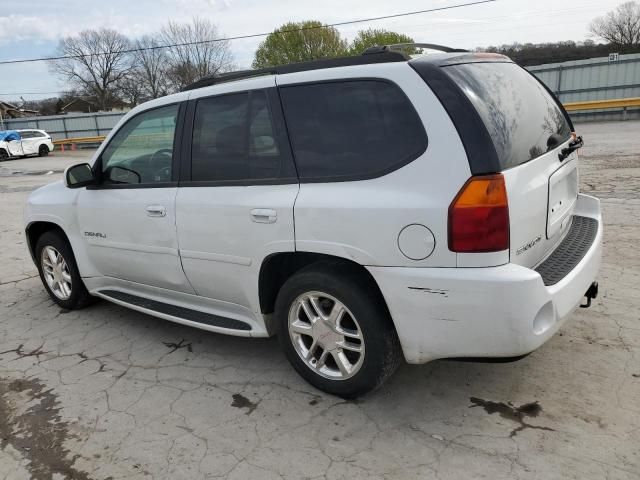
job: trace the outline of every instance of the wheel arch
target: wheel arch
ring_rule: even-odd
[[[53,222],[47,221],[33,221],[26,227],[25,232],[29,251],[33,260],[36,262],[35,253],[35,246],[39,238],[46,232],[51,231],[55,231],[60,233],[71,246],[69,238],[63,228],[59,225]]]
[[[367,282],[375,290],[388,310],[382,291],[372,275],[364,266],[347,258],[326,254],[311,252],[298,251],[294,252],[282,252],[271,254],[264,259],[260,269],[258,282],[260,310],[262,314],[273,314],[277,296],[285,281],[299,271],[312,265],[332,267],[344,271],[349,271],[362,277],[363,281]]]

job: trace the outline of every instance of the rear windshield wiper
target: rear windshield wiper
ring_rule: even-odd
[[[558,156],[560,161],[564,161],[570,154],[584,146],[584,142],[582,136],[578,136],[570,142],[568,146],[562,149]]]

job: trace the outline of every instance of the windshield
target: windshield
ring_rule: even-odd
[[[491,62],[492,63],[473,63],[450,66],[443,68],[460,87],[479,113],[494,143],[502,169],[512,168],[536,158],[567,140],[571,134],[571,129],[564,112],[558,105],[555,100],[533,76],[516,64]]]

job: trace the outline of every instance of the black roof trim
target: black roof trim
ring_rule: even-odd
[[[266,75],[284,74],[291,73],[314,70],[347,66],[395,62],[406,62],[411,58],[401,52],[388,50],[384,51],[367,53],[362,55],[318,60],[288,64],[261,69],[247,70],[225,73],[217,75],[205,77],[184,88],[183,91],[191,90],[226,82]]]
[[[438,63],[419,59],[408,63],[420,76],[431,89],[439,100],[449,115],[458,133],[466,152],[472,174],[477,175],[496,173],[501,171],[499,159],[492,139],[482,119],[471,102],[457,84],[443,70]]]

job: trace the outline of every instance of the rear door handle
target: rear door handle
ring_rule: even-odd
[[[252,209],[251,212],[251,217],[253,222],[260,223],[275,223],[277,219],[277,211],[270,209]]]
[[[151,217],[165,217],[166,215],[166,209],[164,206],[158,205],[150,205],[146,207],[146,209],[147,215]]]

